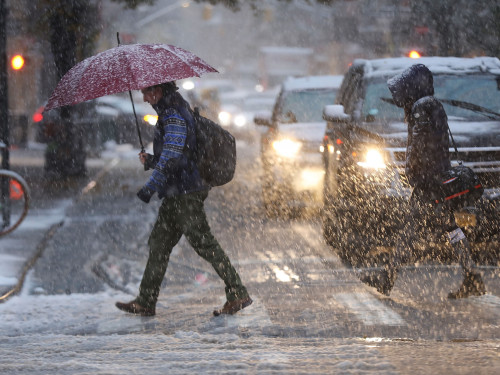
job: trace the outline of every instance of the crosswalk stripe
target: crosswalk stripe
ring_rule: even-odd
[[[485,295],[477,297],[471,297],[472,300],[473,298],[474,303],[484,306],[488,308],[498,317],[500,317],[500,297],[490,294],[485,294]]]
[[[399,326],[406,325],[405,321],[401,317],[401,316],[368,293],[340,293],[334,295],[334,298],[347,308],[353,312],[359,320],[360,320],[366,325],[372,326],[376,325]]]

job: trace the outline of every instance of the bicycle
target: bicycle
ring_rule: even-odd
[[[0,229],[0,237],[12,232],[20,225],[27,215],[30,201],[30,194],[28,186],[24,178],[17,173],[7,169],[0,169],[0,210],[1,214]],[[5,150],[7,146],[2,142],[0,140],[0,149]]]

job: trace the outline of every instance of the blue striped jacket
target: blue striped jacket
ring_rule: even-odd
[[[153,144],[154,155],[150,156],[145,165],[147,170],[154,168],[151,176],[145,185],[149,189],[158,193],[159,198],[174,196],[199,191],[208,190],[209,186],[204,183],[200,176],[195,162],[186,148],[193,150],[196,146],[193,118],[188,108],[189,104],[181,98],[180,94],[176,93],[181,104],[176,108],[171,107],[163,97],[158,104],[153,106],[158,115]]]

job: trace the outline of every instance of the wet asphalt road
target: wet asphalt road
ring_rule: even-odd
[[[333,250],[322,241],[320,221],[315,216],[269,219],[265,215],[260,196],[260,167],[257,144],[238,143],[239,162],[235,180],[224,187],[213,189],[206,203],[208,217],[213,231],[237,269],[255,301],[251,311],[252,322],[238,331],[240,335],[261,335],[266,338],[353,338],[368,342],[387,342],[395,361],[404,369],[405,361],[396,354],[398,346],[405,355],[412,355],[404,349],[405,342],[418,343],[433,356],[432,345],[438,345],[446,356],[454,352],[453,343],[467,343],[459,349],[469,357],[455,359],[463,366],[476,357],[492,356],[490,365],[498,365],[500,329],[500,272],[498,267],[481,267],[488,295],[456,301],[447,300],[446,295],[460,285],[460,269],[455,265],[429,264],[407,267],[402,270],[390,298],[381,296],[358,280],[357,270],[343,265]],[[95,293],[111,287],[123,291],[134,297],[147,257],[147,239],[160,202],[156,198],[147,206],[134,196],[147,177],[136,159],[118,160],[89,191],[76,200],[67,212],[65,223],[52,239],[34,268],[30,293],[48,294]],[[223,285],[209,265],[196,255],[183,238],[172,254],[154,321],[145,321],[142,330],[169,332],[212,329],[211,310],[224,302]],[[433,360],[437,364],[440,360],[437,354]]]

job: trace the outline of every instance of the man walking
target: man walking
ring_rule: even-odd
[[[208,195],[209,186],[201,179],[195,161],[185,149],[194,150],[196,146],[194,122],[188,104],[177,91],[174,81],[142,89],[144,101],[151,104],[158,115],[153,146],[154,154],[140,153],[139,158],[145,169],[153,169],[153,173],[146,184],[136,195],[147,204],[156,191],[162,200],[157,219],[149,239],[149,256],[139,290],[139,297],[128,303],[117,302],[116,306],[123,311],[144,316],[154,316],[161,283],[164,277],[172,250],[183,234],[197,253],[211,264],[219,276],[224,281],[227,301],[222,308],[214,311],[214,315],[233,314],[250,305],[252,301],[238,274],[220,245],[211,232],[204,208],[204,201]]]

